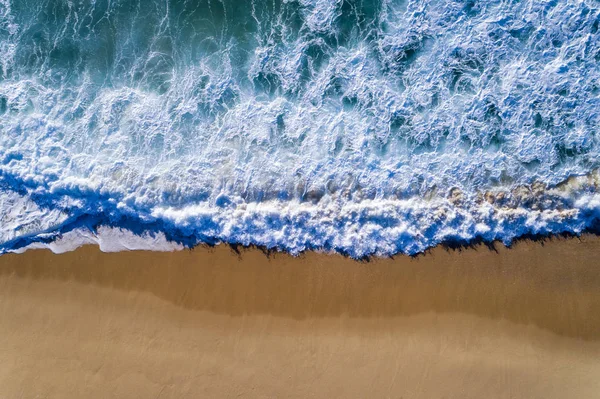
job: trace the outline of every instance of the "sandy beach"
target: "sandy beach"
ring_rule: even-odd
[[[416,258],[405,257],[358,262],[335,255],[308,253],[296,258],[282,253],[267,255],[254,248],[235,252],[226,245],[169,253],[141,252],[103,253],[91,245],[59,256],[44,249],[0,256],[0,398],[367,398],[598,398],[600,387],[600,239],[591,235],[573,239],[555,238],[542,242],[520,241],[511,248],[478,246],[460,251],[437,248]]]

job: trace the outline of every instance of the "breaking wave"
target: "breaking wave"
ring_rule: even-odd
[[[105,250],[142,249],[167,250],[204,243],[254,244],[296,253],[309,249],[334,250],[353,256],[415,254],[440,243],[502,240],[505,244],[526,234],[579,233],[598,228],[600,215],[598,186],[600,159],[600,5],[594,1],[553,1],[242,0],[0,0],[0,252],[44,246],[60,251],[95,241]]]

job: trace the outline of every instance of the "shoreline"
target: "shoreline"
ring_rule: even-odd
[[[352,317],[370,317],[402,316],[426,311],[445,312],[461,312],[507,318],[515,322],[532,323],[560,334],[588,339],[600,339],[600,315],[591,314],[582,325],[574,324],[571,330],[549,322],[569,317],[567,313],[558,313],[560,307],[547,307],[544,315],[527,309],[515,312],[521,305],[539,300],[557,304],[561,296],[577,291],[583,297],[585,306],[600,310],[600,295],[597,299],[595,290],[600,286],[600,236],[584,235],[576,238],[555,237],[541,241],[521,240],[509,247],[498,245],[492,250],[485,244],[456,249],[439,246],[417,256],[400,255],[388,258],[371,258],[367,261],[356,260],[340,254],[308,252],[295,256],[282,252],[270,252],[257,248],[232,249],[228,245],[204,246],[170,252],[137,251],[101,252],[95,245],[85,245],[69,252],[55,254],[48,250],[33,249],[20,254],[5,254],[0,257],[0,276],[11,274],[26,278],[67,280],[121,289],[148,292],[181,307],[235,316],[243,314],[266,313],[297,319],[318,316],[338,316],[345,313]],[[280,305],[269,303],[269,290],[281,283],[291,283],[291,277],[297,280],[296,299],[291,300],[286,293],[274,291]],[[498,303],[499,294],[487,301],[483,293],[492,285],[501,284],[504,300]],[[212,301],[215,287],[227,290],[218,294],[232,298],[232,304]],[[381,308],[372,310],[360,298],[386,299]],[[245,294],[256,298],[252,303],[241,301]],[[247,288],[243,278],[250,278],[255,286]],[[311,309],[303,308],[302,303],[315,303]],[[410,288],[413,283],[422,284],[418,291]],[[92,264],[92,269],[83,268],[82,262]],[[179,296],[181,291],[186,292],[186,297]],[[201,280],[207,277],[207,270],[211,280]],[[430,291],[420,290],[426,285]],[[459,281],[462,288],[454,286]]]
[[[138,251],[106,253],[91,245],[61,254],[38,250],[0,256],[0,334],[0,353],[7,361],[0,368],[0,396],[78,397],[163,397],[364,397],[447,398],[590,397],[600,388],[600,236],[585,235],[580,238],[553,238],[542,241],[519,241],[509,248],[498,246],[493,251],[483,244],[460,250],[437,247],[423,255],[373,259],[364,263],[338,255],[309,252],[296,257],[283,253],[264,253],[259,249],[234,249],[224,245],[171,252]]]

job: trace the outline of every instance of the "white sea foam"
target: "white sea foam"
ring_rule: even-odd
[[[146,215],[135,214],[148,223],[148,231],[137,235],[123,228],[98,227],[91,230],[85,227],[77,227],[64,233],[58,233],[50,229],[44,233],[40,232],[33,237],[43,239],[9,251],[21,251],[33,248],[49,248],[55,252],[71,250],[81,245],[96,243],[106,252],[137,249],[167,251],[183,248],[182,244],[168,239],[169,234],[176,239],[191,238],[186,244],[226,242],[245,245],[257,245],[284,250],[297,254],[308,249],[336,250],[357,258],[369,255],[387,255],[400,252],[414,254],[444,242],[466,244],[476,239],[490,242],[498,239],[508,245],[514,239],[525,234],[542,235],[558,232],[577,234],[594,227],[600,217],[600,195],[590,189],[597,187],[600,177],[597,172],[589,175],[571,179],[556,187],[548,188],[541,184],[517,187],[511,191],[498,191],[482,193],[473,198],[466,197],[462,192],[453,191],[446,197],[435,195],[428,198],[418,197],[407,199],[364,199],[359,202],[327,195],[316,203],[278,200],[250,203],[223,198],[217,205],[205,203],[178,207],[155,207]],[[161,221],[163,230],[150,230],[153,221]]]
[[[143,250],[168,252],[183,249],[183,245],[168,241],[163,233],[159,232],[151,234],[137,235],[124,229],[101,226],[94,232],[83,228],[73,230],[55,237],[50,242],[35,242],[19,248],[9,250],[6,252],[22,253],[31,249],[48,249],[57,254],[68,252],[84,245],[97,245],[102,252],[116,252],[132,250]]]
[[[339,250],[356,256],[419,252],[444,241],[509,240],[525,234],[576,233],[596,227],[596,187],[593,183],[564,195],[552,188],[570,176],[592,176],[600,163],[600,69],[599,7],[591,1],[558,2],[550,1],[374,1],[308,0],[265,2],[189,0],[173,4],[155,1],[142,2],[134,0],[106,3],[33,5],[32,0],[0,0],[0,241],[3,251],[38,245],[70,246],[65,242],[96,238],[101,225],[133,233],[120,237],[113,231],[105,248],[164,247],[149,236],[184,244],[224,242],[263,245],[297,253],[307,248]],[[532,187],[536,182],[548,188],[532,199],[520,194],[519,187]],[[493,192],[506,194],[492,205],[481,197]]]

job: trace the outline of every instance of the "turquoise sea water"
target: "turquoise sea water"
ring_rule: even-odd
[[[255,244],[297,253],[307,249],[334,250],[354,256],[417,253],[437,244],[500,240],[507,242],[524,235],[597,230],[600,202],[597,192],[600,116],[600,2],[581,1],[219,0],[0,0],[0,251],[7,252],[46,244],[59,252],[85,242],[100,242],[107,251],[131,248],[165,249],[202,243]]]

